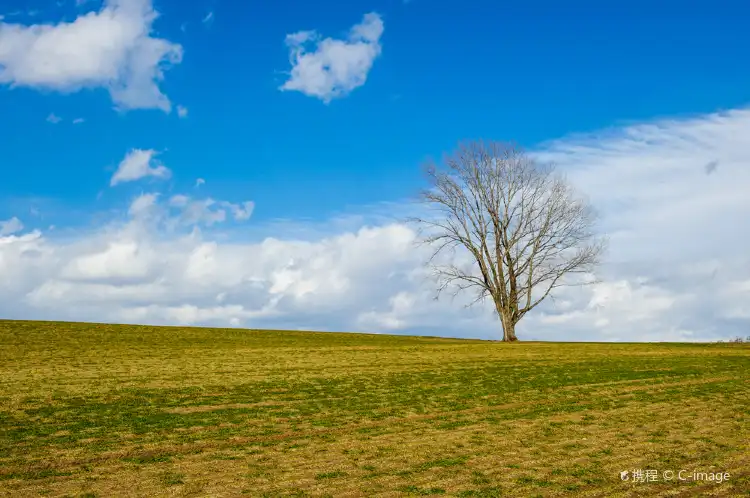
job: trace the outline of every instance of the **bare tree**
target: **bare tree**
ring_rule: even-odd
[[[604,242],[593,233],[594,211],[549,165],[541,164],[528,157],[521,149],[511,144],[475,142],[462,145],[440,165],[428,163],[426,171],[430,186],[422,194],[422,200],[434,211],[422,217],[411,219],[420,227],[420,240],[433,249],[429,263],[438,279],[438,296],[450,287],[456,292],[471,289],[477,291],[476,302],[491,298],[502,324],[504,341],[516,341],[515,325],[559,286],[581,284],[594,268],[604,247]],[[456,249],[469,256],[468,266],[456,262]],[[443,258],[445,251],[451,251],[455,257]]]

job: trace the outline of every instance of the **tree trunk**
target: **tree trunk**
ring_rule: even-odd
[[[515,333],[515,323],[513,323],[512,319],[506,317],[501,314],[501,320],[503,328],[503,342],[513,342],[518,340],[518,339]]]

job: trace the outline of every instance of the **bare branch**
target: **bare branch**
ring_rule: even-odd
[[[513,144],[474,142],[462,145],[439,165],[431,163],[425,168],[430,187],[422,193],[422,201],[434,211],[434,215],[411,219],[419,228],[419,240],[433,250],[428,262],[438,280],[438,295],[450,288],[455,296],[465,290],[475,290],[477,297],[470,305],[488,297],[492,299],[503,325],[505,340],[515,340],[515,324],[561,286],[580,284],[570,276],[592,273],[604,248],[603,242],[596,238],[593,229],[595,218],[594,212],[584,200],[579,198],[562,177],[555,175],[552,165],[540,164],[531,159],[518,147]],[[454,257],[459,250],[473,262],[470,268],[461,268],[452,263],[439,263],[446,258]]]

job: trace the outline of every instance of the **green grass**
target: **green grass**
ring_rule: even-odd
[[[750,489],[750,447],[750,347],[746,344],[642,344],[498,343],[494,342],[378,335],[126,326],[40,322],[0,321],[0,496],[239,496],[568,496],[699,495],[746,496]],[[726,483],[656,482],[621,482],[619,472],[628,468],[731,473]]]

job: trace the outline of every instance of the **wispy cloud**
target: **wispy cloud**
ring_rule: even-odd
[[[134,181],[147,177],[152,177],[164,179],[171,177],[171,171],[156,159],[157,152],[154,150],[133,149],[127,153],[126,157],[120,162],[116,171],[110,181],[110,187],[122,183]]]
[[[178,105],[177,108],[177,113],[180,118],[186,118],[188,115],[188,109],[182,105]]]
[[[62,118],[61,118],[57,116],[53,113],[52,113],[47,116],[46,121],[53,124],[57,124],[62,121]]]
[[[156,193],[140,194],[132,203],[128,211],[132,217],[153,227],[161,227],[169,231],[173,231],[180,226],[194,226],[201,225],[207,227],[222,223],[231,219],[240,222],[249,220],[255,204],[251,201],[236,203],[224,200],[216,200],[210,197],[197,199],[184,194],[173,195],[163,202],[159,202],[160,195]]]
[[[247,201],[240,204],[235,204],[225,201],[221,205],[229,209],[233,217],[237,221],[244,221],[249,219],[254,211],[255,205],[253,201]]]

